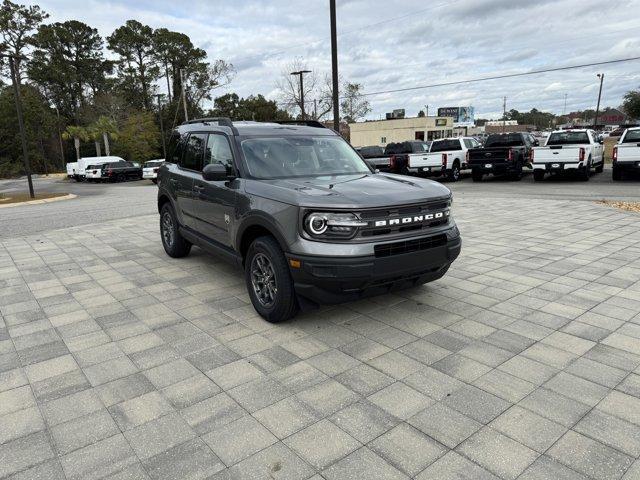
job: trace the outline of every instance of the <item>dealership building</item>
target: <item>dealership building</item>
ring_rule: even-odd
[[[388,143],[412,140],[430,140],[453,136],[453,117],[416,117],[414,118],[402,118],[354,123],[349,124],[351,144],[356,147],[378,145],[384,148]]]
[[[351,144],[357,147],[377,145],[384,147],[389,143],[416,140],[421,140],[425,141],[467,134],[466,129],[474,124],[474,107],[446,107],[437,109],[438,116],[421,116],[410,118],[404,118],[404,109],[399,109],[387,114],[386,120],[370,121],[349,124]]]

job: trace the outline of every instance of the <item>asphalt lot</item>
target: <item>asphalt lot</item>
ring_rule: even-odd
[[[266,324],[251,308],[240,272],[195,248],[188,259],[171,259],[163,253],[158,234],[154,186],[136,182],[117,185],[57,184],[53,187],[81,195],[78,199],[50,204],[0,209],[0,423],[0,478],[21,479],[364,479],[640,479],[640,216],[594,203],[600,198],[640,200],[640,181],[612,183],[608,171],[586,183],[570,181],[472,183],[468,178],[451,186],[456,197],[453,209],[464,239],[463,252],[444,279],[412,290],[311,312],[281,325]]]

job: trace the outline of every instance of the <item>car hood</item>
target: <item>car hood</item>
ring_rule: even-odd
[[[389,174],[361,174],[329,177],[309,177],[290,179],[262,180],[247,180],[246,189],[247,193],[299,206],[321,208],[347,208],[351,209],[379,207],[408,204],[449,197],[451,193],[448,188],[434,181],[413,177]]]

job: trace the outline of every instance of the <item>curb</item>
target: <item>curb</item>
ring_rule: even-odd
[[[43,204],[72,199],[77,198],[77,195],[73,194],[66,194],[68,195],[53,198],[36,200],[32,200],[24,202],[4,204],[0,204],[0,209],[5,208],[16,207],[24,205],[30,205]]]

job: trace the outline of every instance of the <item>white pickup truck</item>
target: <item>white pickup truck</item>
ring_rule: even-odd
[[[626,129],[617,144],[614,146],[612,155],[613,165],[613,180],[622,180],[623,175],[626,173],[640,172],[640,127]]]
[[[581,180],[588,181],[591,174],[591,170],[595,168],[595,173],[602,173],[604,166],[604,151],[603,146],[597,134],[592,129],[569,129],[551,132],[544,147],[534,147],[532,157],[533,172],[535,181],[540,181],[544,179],[546,173],[553,173],[576,172]]]
[[[76,162],[68,162],[66,165],[67,176],[70,180],[71,179],[76,177],[76,171],[78,163]]]
[[[469,149],[480,147],[480,143],[475,139],[471,137],[454,137],[434,140],[430,147],[429,152],[420,156],[413,156],[409,158],[408,171],[415,174],[429,176],[446,176],[449,181],[457,181],[460,176],[460,171],[468,168],[468,158],[467,153]]]

